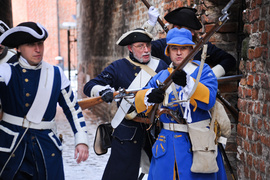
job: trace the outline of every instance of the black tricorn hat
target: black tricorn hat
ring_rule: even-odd
[[[123,34],[116,43],[118,45],[122,46],[131,45],[132,43],[139,42],[151,42],[151,41],[153,37],[150,33],[141,28],[138,28],[131,31],[129,31]]]
[[[190,28],[194,30],[198,30],[202,28],[202,26],[195,13],[197,12],[197,10],[193,8],[184,7],[180,7],[170,12],[165,16],[164,17],[165,20],[170,23],[173,24],[180,26],[184,26]]]
[[[10,29],[4,22],[0,20],[0,36],[6,31]]]
[[[48,33],[45,27],[44,28],[41,24],[33,22],[23,22],[25,23],[21,23],[15,27],[10,29],[3,33],[0,37],[0,44],[1,44],[8,47],[13,48],[17,47],[23,44],[36,42],[43,41],[48,37]]]

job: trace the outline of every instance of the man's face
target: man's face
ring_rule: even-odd
[[[192,49],[192,46],[181,46],[169,45],[169,54],[170,58],[173,63],[174,66],[177,66],[182,62]]]
[[[138,61],[142,63],[143,62],[145,63],[149,61],[151,57],[151,43],[149,42],[135,42],[137,43],[133,43],[133,44],[128,46],[128,49],[132,52],[134,56]]]
[[[44,46],[44,41],[39,41],[39,42],[24,44],[19,46],[18,48],[18,52],[20,52],[22,57],[23,57],[27,60],[30,65],[37,65],[41,62],[43,58]]]

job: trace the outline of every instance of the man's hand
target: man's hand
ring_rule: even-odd
[[[159,103],[163,102],[164,98],[164,95],[165,91],[161,89],[157,88],[153,89],[152,90],[148,95],[147,94],[148,100],[146,100],[150,103]]]
[[[86,161],[89,155],[89,153],[88,146],[84,144],[78,144],[75,149],[75,154],[74,158],[78,160],[75,161],[79,164],[81,161]]]
[[[180,70],[177,70],[172,77],[172,79],[174,83],[179,85],[183,87],[185,87],[187,84],[186,75],[187,75],[185,71],[184,70],[178,71]]]
[[[106,86],[106,88],[100,91],[99,92],[100,97],[101,95],[102,100],[106,102],[107,103],[111,103],[113,100],[113,95],[114,89],[108,86]]]
[[[148,14],[149,18],[148,22],[151,26],[155,26],[156,23],[158,18],[160,15],[157,9],[155,8],[153,7],[155,6],[151,6],[148,11]]]

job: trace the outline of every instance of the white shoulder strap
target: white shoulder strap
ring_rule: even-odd
[[[39,123],[41,122],[47,108],[50,98],[53,84],[54,76],[54,70],[53,65],[51,65],[43,61],[42,64],[41,73],[38,88],[36,96],[32,105],[26,116],[26,119],[34,123]]]
[[[141,70],[136,77],[129,86],[128,89],[142,88],[142,87],[146,86],[146,85],[148,82],[156,73],[155,71],[159,63],[159,60],[155,59],[152,58],[148,64],[146,65],[140,64],[133,61],[128,57],[127,58],[129,61],[137,66],[139,66],[142,68]],[[134,102],[134,98],[132,99],[130,99],[129,102],[124,99],[122,99],[121,103],[111,122],[112,127],[115,128],[119,125],[125,116],[131,106],[132,105],[130,104]]]

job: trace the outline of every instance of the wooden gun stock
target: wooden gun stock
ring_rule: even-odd
[[[89,108],[90,108],[103,102],[102,98],[100,97],[102,96],[97,96],[99,97],[92,97],[86,98],[79,100],[78,99],[78,103],[82,110]],[[116,90],[113,94],[113,97],[116,98],[116,97],[120,99],[121,98],[123,98],[129,96],[134,97],[135,94],[140,90],[142,89],[140,88],[136,89],[121,89],[117,91]]]
[[[82,99],[78,101],[78,103],[82,110],[89,108],[90,108],[103,102],[102,98],[100,97],[102,96],[97,96],[99,97],[91,97]],[[120,93],[118,92],[114,92],[113,96],[115,97],[115,96]]]

